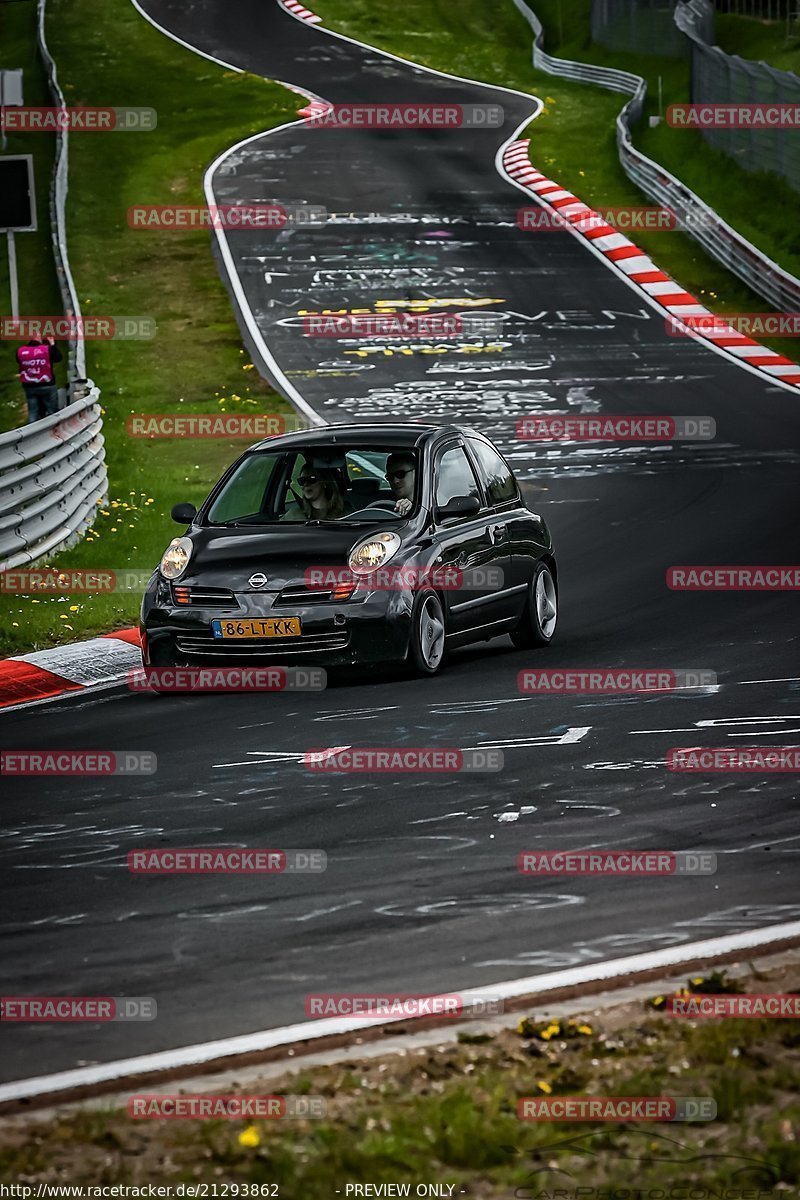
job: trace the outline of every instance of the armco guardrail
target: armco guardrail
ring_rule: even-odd
[[[541,47],[543,26],[525,0],[512,0],[534,31],[533,65],[550,74],[575,81],[588,83],[631,96],[617,117],[617,143],[620,160],[625,172],[649,198],[674,211],[687,227],[687,231],[709,254],[739,277],[755,292],[780,311],[800,311],[800,280],[781,268],[728,224],[690,189],[662,166],[647,157],[633,146],[630,126],[641,118],[646,94],[646,82],[642,77],[627,72],[559,59],[546,54]]]
[[[0,435],[0,570],[9,570],[31,563],[73,544],[94,521],[97,507],[107,495],[107,476],[98,389],[90,382],[88,393],[57,413],[19,429]]]

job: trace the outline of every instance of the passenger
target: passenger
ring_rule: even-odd
[[[326,468],[313,468],[306,464],[302,469],[298,480],[301,490],[301,495],[296,502],[290,503],[280,521],[302,521],[312,519],[329,520],[338,519],[352,510],[345,500],[341,484],[336,472]]]

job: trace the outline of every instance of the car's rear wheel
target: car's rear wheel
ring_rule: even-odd
[[[409,662],[415,673],[423,675],[434,675],[442,665],[445,649],[445,620],[442,604],[437,593],[427,588],[416,595],[412,611],[410,640],[409,645]]]
[[[555,632],[558,614],[558,595],[555,580],[549,566],[543,562],[539,562],[531,580],[527,595],[525,609],[518,626],[510,635],[515,646],[520,649],[546,645],[551,642]]]

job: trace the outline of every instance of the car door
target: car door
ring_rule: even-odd
[[[476,516],[443,521],[435,516],[438,547],[436,567],[454,569],[462,583],[458,589],[444,591],[449,633],[458,634],[492,625],[509,614],[502,595],[510,563],[507,542],[492,529],[492,513],[461,438],[444,444],[436,453],[433,466],[433,490],[434,512],[456,496],[475,496],[482,507]]]
[[[530,580],[540,557],[545,548],[545,538],[541,522],[526,508],[511,468],[491,444],[476,437],[468,437],[467,448],[475,463],[477,474],[487,496],[495,525],[502,526],[507,541],[510,558],[507,584],[512,611],[519,615],[523,609]]]

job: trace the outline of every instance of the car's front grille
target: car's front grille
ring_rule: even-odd
[[[265,659],[272,657],[300,656],[318,651],[343,649],[349,643],[349,632],[342,630],[313,634],[303,634],[300,638],[215,639],[210,631],[194,631],[190,634],[181,632],[175,636],[178,653],[191,657],[241,657]]]
[[[295,585],[283,589],[278,595],[275,601],[275,606],[294,605],[300,605],[305,606],[330,602],[333,597],[333,589],[315,589],[306,587],[302,585]]]

